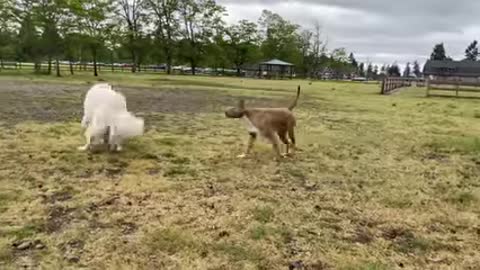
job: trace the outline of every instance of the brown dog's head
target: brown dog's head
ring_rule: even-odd
[[[225,114],[227,118],[241,118],[245,115],[245,111],[244,100],[240,100],[238,106],[233,108],[231,108],[225,111]]]

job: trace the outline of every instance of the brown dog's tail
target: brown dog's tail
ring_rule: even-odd
[[[300,95],[300,92],[301,88],[299,84],[297,91],[297,94],[295,99],[292,104],[288,107],[288,110],[292,111],[297,105],[298,100]]]

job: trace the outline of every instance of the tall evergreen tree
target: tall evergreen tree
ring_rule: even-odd
[[[365,72],[364,63],[360,63],[358,67],[358,75],[362,77],[366,76],[365,75]]]
[[[465,51],[465,59],[468,60],[473,61],[477,61],[478,55],[479,54],[478,47],[477,48],[478,43],[475,39],[467,48]]]
[[[399,66],[395,63],[394,64],[390,66],[387,68],[387,72],[388,76],[400,77],[401,75]]]
[[[430,57],[430,60],[439,60],[444,61],[442,60],[447,60],[446,52],[443,43],[438,43],[440,44],[436,44]]]
[[[416,60],[414,63],[413,70],[413,74],[418,78],[422,77],[421,76],[421,72],[419,64]]]
[[[373,76],[373,67],[371,63],[369,63],[367,67],[367,70],[366,75],[367,79],[374,77]]]
[[[403,73],[403,77],[409,77],[411,74],[411,70],[410,63],[407,63],[406,67],[405,68]]]
[[[355,58],[353,53],[350,53],[349,57],[349,61],[351,65],[355,68],[358,68],[358,63]]]

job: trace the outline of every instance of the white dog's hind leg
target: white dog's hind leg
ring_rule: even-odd
[[[87,128],[87,131],[85,133],[86,144],[83,146],[78,147],[77,149],[80,151],[85,151],[89,149],[91,144],[91,135],[89,130]]]
[[[110,126],[109,129],[109,138],[108,138],[110,150],[119,152],[122,151],[122,148],[120,144],[120,140],[116,126]]]
[[[89,121],[87,116],[85,115],[84,115],[81,122],[81,126],[84,128],[87,128],[89,124]]]

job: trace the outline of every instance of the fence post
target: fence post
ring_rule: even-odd
[[[429,97],[430,85],[430,80],[428,77],[426,80],[427,88],[426,92],[426,96]]]
[[[381,88],[381,94],[384,95],[385,93],[385,79],[386,81],[385,77],[382,81]]]
[[[459,95],[460,83],[460,79],[458,76],[456,79],[456,97],[460,96]]]

